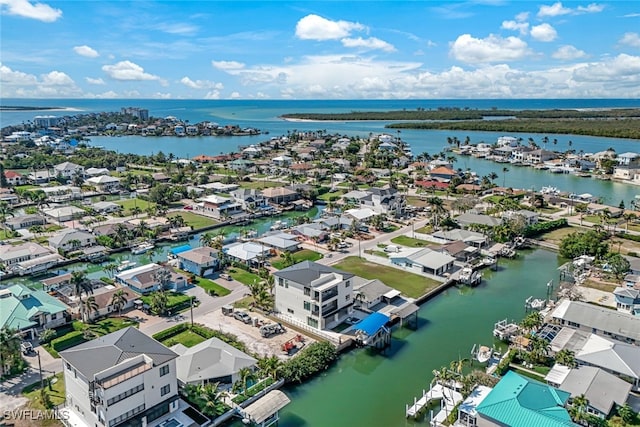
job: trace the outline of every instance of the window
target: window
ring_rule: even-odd
[[[287,309],[288,313],[293,314],[294,314],[294,310],[290,308]]]
[[[345,298],[347,300],[345,301],[350,301],[351,297],[350,293],[349,295],[348,293]]]
[[[311,303],[307,301],[304,301],[304,309],[308,311],[312,310],[311,309]]]
[[[51,313],[51,320],[55,320],[57,317],[57,313],[53,313],[52,315]]]
[[[311,295],[311,291],[309,287],[305,287],[304,290],[304,294],[305,296],[309,296]]]
[[[169,365],[165,365],[160,367],[160,376],[163,376],[169,373]]]
[[[278,285],[280,286],[284,286],[284,279],[282,278],[278,278]]]
[[[345,287],[349,287],[350,286],[350,282],[348,279],[345,283]]]
[[[110,399],[108,399],[107,404],[109,406],[126,398],[143,390],[144,390],[144,384],[141,384],[116,396]]]
[[[163,396],[169,393],[170,391],[170,384],[167,384],[161,388],[161,396]]]

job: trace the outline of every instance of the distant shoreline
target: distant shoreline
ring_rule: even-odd
[[[34,106],[4,106],[0,105],[0,111],[18,112],[23,111],[82,111],[76,108],[67,107],[47,106],[42,107]]]

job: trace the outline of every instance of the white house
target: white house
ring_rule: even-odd
[[[66,410],[74,414],[74,419],[83,420],[86,426],[98,426],[111,427],[121,424],[146,426],[164,415],[177,410],[179,403],[176,363],[177,354],[132,326],[79,345],[60,353],[63,363],[63,370],[65,382]]]
[[[51,251],[36,243],[28,242],[17,245],[0,245],[0,261],[5,267],[9,268],[21,262],[31,260],[51,254]]]
[[[120,186],[120,178],[114,177],[107,175],[102,175],[100,176],[95,176],[90,178],[85,181],[87,185],[94,186],[98,191],[105,192],[113,192],[119,190]]]
[[[454,264],[455,258],[447,254],[426,248],[420,249],[404,249],[399,252],[388,255],[391,263],[419,273],[424,273],[436,276],[441,276],[450,271]]]
[[[74,229],[64,229],[54,236],[48,239],[49,245],[51,248],[65,252],[72,250],[76,250],[96,245],[96,239],[94,235],[90,233]]]
[[[304,261],[274,273],[275,279],[274,293],[275,297],[275,311],[297,322],[319,329],[328,329],[338,324],[351,313],[354,301],[353,294],[353,274],[338,270],[328,266],[309,261]]]
[[[54,176],[61,176],[64,178],[68,179],[72,178],[77,175],[84,177],[84,167],[71,162],[64,162],[54,166]]]

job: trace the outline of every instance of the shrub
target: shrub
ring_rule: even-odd
[[[85,342],[84,331],[75,331],[58,338],[53,339],[50,344],[53,349],[57,352],[59,352],[74,346]]]
[[[183,323],[176,325],[164,330],[157,333],[152,336],[155,340],[162,342],[188,329],[189,325],[186,323]]]
[[[523,232],[524,237],[533,237],[543,233],[564,227],[568,225],[567,218],[561,218],[561,219],[550,221],[536,223],[526,227]]]
[[[297,382],[300,383],[305,379],[327,369],[337,358],[337,352],[334,346],[327,342],[316,342],[303,349],[298,355],[283,365],[282,371],[282,375],[287,383]]]

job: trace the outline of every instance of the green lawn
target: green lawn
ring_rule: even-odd
[[[198,334],[190,330],[186,330],[182,332],[167,339],[161,342],[166,346],[170,347],[176,344],[182,344],[186,347],[192,347],[200,343],[205,341],[205,338]]]
[[[214,292],[218,296],[225,296],[230,294],[231,292],[230,290],[209,279],[196,276],[194,284],[202,288],[208,292]],[[191,274],[183,270],[175,269],[185,275],[189,276]]]
[[[246,285],[250,285],[254,283],[262,280],[258,275],[247,271],[240,268],[231,268],[227,271],[232,277],[233,279],[238,281]]]
[[[195,230],[211,226],[219,222],[211,218],[207,217],[192,212],[186,211],[177,213],[173,213],[168,214],[168,217],[172,217],[177,215],[181,216],[184,220],[186,225],[191,226]]]
[[[138,326],[137,322],[124,318],[118,318],[114,317],[100,320],[93,323],[84,323],[78,320],[72,322],[72,324],[66,327],[58,329],[58,336],[49,343],[42,346],[54,357],[59,358],[58,352],[65,350],[87,341],[84,337],[83,330],[86,324],[95,335],[103,336],[129,326]]]
[[[170,311],[175,307],[188,304],[187,303],[191,300],[191,296],[176,292],[167,292],[167,310]],[[141,296],[140,299],[146,304],[151,305],[152,295]]]
[[[406,236],[400,235],[390,240],[396,244],[408,247],[416,248],[429,246],[429,242],[425,241],[426,240],[417,239]]]
[[[65,390],[64,377],[62,373],[58,373],[52,378],[45,379],[44,384],[52,404],[57,405],[64,403],[65,399]],[[38,380],[37,382],[28,386],[23,389],[22,394],[29,399],[29,407],[33,409],[40,410],[46,409],[41,400],[40,387],[41,383]],[[55,424],[52,419],[46,421],[52,421],[52,423],[45,422],[39,425],[51,425]],[[55,378],[55,379],[51,385],[51,390],[48,386],[48,380]]]
[[[433,226],[431,225],[426,225],[426,226],[416,229],[415,232],[425,234],[429,234],[433,232]]]
[[[124,213],[126,215],[131,215],[131,209],[137,206],[139,208],[144,212],[150,205],[156,205],[154,204],[142,199],[134,198],[135,199],[118,200],[114,202],[123,207]]]
[[[319,253],[308,249],[304,249],[291,254],[295,264],[304,261],[316,261],[324,257]],[[281,257],[277,260],[270,263],[275,268],[279,270],[285,268],[284,260]]]
[[[272,187],[276,187],[286,185],[280,182],[260,180],[252,180],[254,181],[246,182],[243,181],[239,183],[241,188],[254,189],[262,189]]]
[[[368,279],[379,279],[387,285],[402,292],[405,295],[414,298],[419,297],[438,286],[440,282],[412,273],[391,267],[381,265],[363,260],[357,257],[348,257],[333,266],[337,269],[346,271]]]

